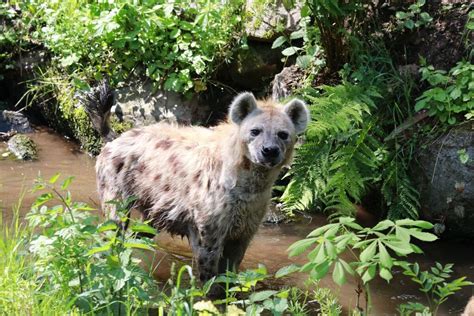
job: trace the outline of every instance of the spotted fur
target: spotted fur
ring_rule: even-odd
[[[229,112],[230,121],[211,129],[200,127],[182,127],[161,123],[129,131],[105,145],[97,159],[96,165],[98,188],[104,211],[112,218],[116,217],[113,205],[104,203],[109,200],[125,198],[132,195],[137,198],[135,206],[156,229],[188,237],[197,263],[201,281],[205,281],[226,269],[237,269],[252,238],[256,232],[270,200],[272,186],[282,167],[290,163],[297,132],[303,132],[308,121],[308,112],[303,102],[294,99],[283,108],[270,101],[256,101],[251,93],[243,93],[234,100]],[[272,148],[271,157],[262,151],[264,147]],[[255,136],[257,127],[261,131]]]

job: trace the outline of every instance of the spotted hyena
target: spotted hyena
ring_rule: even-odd
[[[155,228],[188,238],[194,254],[201,280],[205,281],[227,269],[232,270],[237,269],[252,238],[256,232],[271,197],[272,186],[282,167],[290,163],[297,135],[305,130],[309,119],[308,110],[302,101],[295,99],[282,106],[271,101],[257,101],[251,93],[242,93],[235,98],[230,107],[228,121],[211,129],[191,126],[185,127],[161,123],[131,130],[105,145],[97,159],[96,168],[99,194],[102,203],[114,199],[122,199],[132,195],[137,198],[135,206]],[[105,203],[102,208],[113,218],[115,210]],[[106,129],[103,135],[107,140],[109,130],[105,121],[95,125]]]

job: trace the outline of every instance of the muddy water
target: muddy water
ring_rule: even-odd
[[[87,202],[95,207],[98,202],[95,186],[94,159],[79,151],[77,145],[46,129],[42,129],[31,135],[39,148],[39,160],[35,162],[18,162],[7,159],[0,161],[0,210],[4,219],[11,218],[12,206],[17,203],[20,192],[28,190],[39,173],[46,179],[57,173],[76,176],[71,188],[75,200]],[[254,268],[260,263],[265,265],[270,273],[276,272],[279,268],[292,263],[303,263],[305,258],[288,259],[286,251],[289,245],[305,236],[312,230],[326,223],[324,216],[316,216],[296,223],[272,226],[262,226],[246,254],[242,268]],[[474,245],[447,241],[440,241],[422,246],[425,251],[424,255],[411,258],[420,263],[421,267],[426,269],[436,261],[455,264],[455,277],[467,275],[469,280],[474,280]],[[390,284],[380,279],[375,281],[371,286],[374,315],[387,315],[396,313],[396,306],[410,300],[423,300],[422,296],[413,283],[398,273]],[[168,278],[171,263],[175,261],[179,264],[192,263],[190,250],[186,239],[174,238],[162,233],[156,240],[162,251],[158,251],[154,259],[155,263],[152,268],[157,278],[164,280]],[[329,277],[322,281],[321,285],[332,289],[338,296],[346,311],[356,306],[355,282],[351,280],[343,287],[335,286]],[[458,315],[472,293],[472,289],[467,289],[448,300],[440,310],[440,315]],[[306,275],[298,275],[283,280],[273,281],[264,286],[271,288],[293,285],[304,287]],[[26,191],[21,208],[22,214],[26,212],[36,196]],[[0,143],[0,153],[6,145]]]

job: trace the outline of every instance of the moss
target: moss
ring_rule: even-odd
[[[42,78],[44,89],[48,89],[53,95],[53,101],[43,104],[41,107],[43,115],[49,125],[57,131],[62,134],[78,140],[84,150],[93,155],[98,155],[102,146],[102,141],[99,135],[94,129],[85,110],[74,97],[75,89],[68,81],[65,77],[58,73],[51,67],[44,73]]]
[[[15,134],[8,142],[8,147],[11,152],[19,159],[24,160],[35,160],[38,158],[37,149],[36,145],[31,138],[23,134]]]
[[[119,121],[116,117],[112,117],[110,122],[111,124],[112,129],[117,133],[120,134],[129,130],[132,128],[133,128],[133,123],[129,121]]]

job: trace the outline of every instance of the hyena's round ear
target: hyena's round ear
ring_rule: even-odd
[[[310,113],[305,103],[298,99],[293,99],[287,103],[284,107],[284,112],[289,116],[295,127],[296,133],[299,134],[304,132],[307,126],[310,119]]]
[[[236,96],[231,105],[229,111],[229,116],[232,122],[239,124],[245,119],[245,117],[257,108],[256,100],[253,94],[249,92],[244,92]]]

